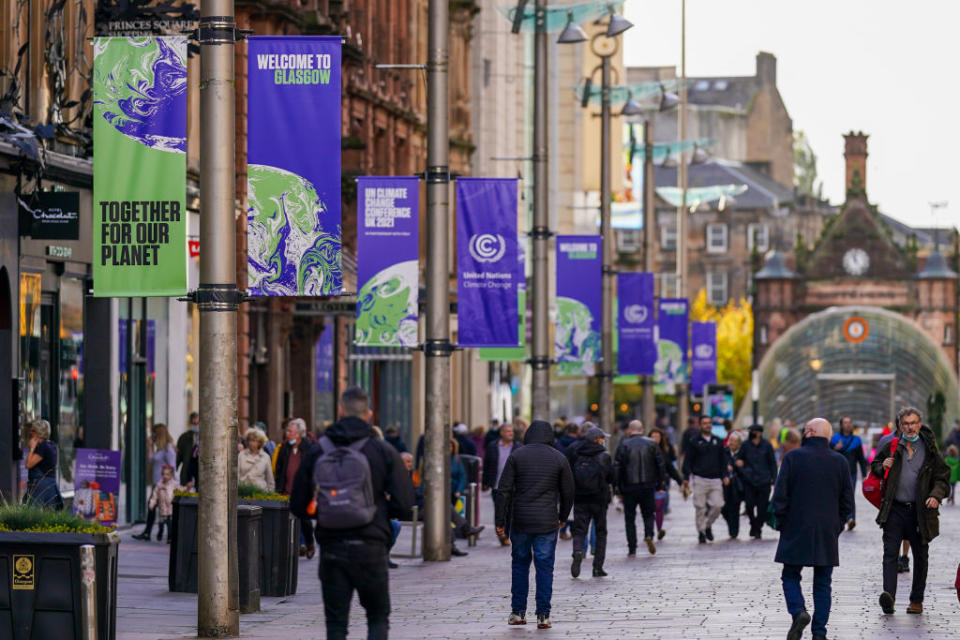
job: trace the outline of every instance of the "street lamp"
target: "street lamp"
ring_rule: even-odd
[[[621,116],[627,116],[642,115],[645,111],[640,104],[633,100],[633,94],[631,90],[628,94],[628,98],[620,113]]]
[[[573,20],[573,11],[568,11],[567,16],[567,23],[557,40],[557,43],[564,44],[572,44],[586,41],[588,37],[582,27]]]

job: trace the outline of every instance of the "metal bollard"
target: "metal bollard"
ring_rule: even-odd
[[[465,508],[468,523],[471,528],[476,528],[479,518],[479,488],[477,482],[471,482],[468,486],[467,498]],[[477,540],[477,535],[472,535],[468,537],[468,546],[472,547],[476,546]]]
[[[80,545],[82,619],[82,640],[97,640],[98,636],[97,627],[96,595],[96,570],[95,549],[94,545]]]

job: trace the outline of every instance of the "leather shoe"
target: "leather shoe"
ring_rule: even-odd
[[[130,536],[134,539],[144,541],[149,541],[150,539],[150,534],[145,532],[144,532]]]
[[[889,592],[883,591],[879,598],[879,603],[882,609],[885,614],[894,614],[894,598]]]
[[[467,556],[469,552],[463,551],[461,550],[456,547],[456,545],[452,545],[451,551],[451,555],[453,556],[460,557]]]
[[[708,527],[705,531],[705,535],[707,540],[709,541],[713,541],[714,540],[714,536],[711,527]]]
[[[921,614],[923,611],[923,607],[922,603],[918,602],[911,602],[908,606],[906,610],[907,614]]]
[[[485,529],[485,525],[480,525],[480,526],[472,528],[468,531],[468,536],[474,536],[478,535]]]
[[[805,610],[800,612],[793,617],[793,621],[787,636],[787,640],[800,640],[804,630],[811,620],[810,614]]]

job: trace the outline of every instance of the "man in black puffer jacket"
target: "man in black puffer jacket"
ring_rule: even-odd
[[[653,540],[655,517],[655,491],[665,483],[667,476],[665,459],[659,446],[651,439],[643,435],[643,423],[639,420],[632,420],[627,427],[627,436],[620,444],[615,454],[616,476],[617,489],[623,500],[629,556],[634,556],[637,548],[636,520],[636,510],[639,505],[644,525],[644,540],[650,553],[654,554],[656,550]]]
[[[581,564],[585,554],[587,537],[591,521],[595,523],[596,539],[593,563],[593,577],[607,577],[603,569],[607,536],[607,508],[610,501],[610,487],[615,481],[612,460],[604,445],[608,434],[587,421],[583,426],[584,438],[570,446],[566,452],[574,477],[575,491],[573,534],[573,561],[570,572],[574,578],[579,577]]]
[[[536,576],[536,610],[539,628],[550,628],[550,611],[555,553],[559,528],[564,524],[571,511],[574,495],[574,483],[572,473],[566,457],[554,448],[554,434],[552,426],[547,422],[535,419],[526,432],[523,446],[509,455],[499,481],[497,498],[495,523],[498,535],[503,537],[509,523],[512,548],[512,612],[508,619],[510,625],[526,625],[525,616],[529,587],[529,567],[533,560]],[[511,515],[511,523],[506,522],[508,511]]]
[[[328,447],[327,438],[339,448],[366,439],[359,451],[367,460],[376,509],[372,521],[365,525],[354,528],[341,529],[316,528],[316,538],[320,545],[319,569],[325,613],[327,638],[333,640],[346,638],[348,618],[353,591],[357,591],[361,603],[367,611],[368,638],[384,639],[388,638],[389,592],[387,563],[389,547],[393,539],[389,517],[408,520],[415,498],[410,476],[398,452],[388,442],[378,439],[368,421],[371,415],[368,396],[363,389],[353,387],[345,390],[340,398],[341,420],[326,430],[324,439],[307,454],[294,479],[289,503],[291,513],[300,518],[315,518],[307,511],[315,493],[313,470],[314,464]]]

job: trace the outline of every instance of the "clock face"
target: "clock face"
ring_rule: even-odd
[[[844,269],[849,275],[856,276],[860,276],[866,273],[869,267],[870,262],[869,255],[862,248],[856,248],[848,250],[844,255],[842,263]]]

